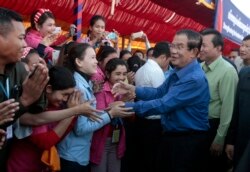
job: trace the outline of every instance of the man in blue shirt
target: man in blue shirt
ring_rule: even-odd
[[[134,110],[137,116],[149,116],[155,114],[161,114],[161,121],[164,133],[162,139],[162,144],[159,149],[159,170],[156,171],[187,172],[200,172],[205,162],[205,154],[208,147],[207,140],[207,132],[209,128],[208,119],[208,108],[210,96],[209,95],[208,83],[204,73],[196,59],[196,57],[199,52],[202,43],[202,39],[199,33],[191,30],[182,30],[177,32],[170,46],[171,55],[170,60],[175,68],[171,72],[169,77],[162,85],[157,88],[143,87],[135,87],[122,82],[118,84],[113,88],[113,92],[116,96],[120,94],[127,95],[136,94],[136,98],[141,101],[133,102],[127,102],[125,107],[133,107]]]

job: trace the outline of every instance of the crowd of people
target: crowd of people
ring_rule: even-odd
[[[223,36],[217,30],[208,28],[200,32],[184,29],[176,32],[171,42],[164,41],[156,43],[154,47],[150,47],[149,41],[145,32],[140,32],[141,38],[145,40],[146,48],[146,54],[138,50],[131,52],[131,42],[134,38],[132,33],[127,49],[122,49],[118,46],[119,34],[116,30],[107,33],[105,17],[96,14],[90,19],[88,34],[77,42],[73,41],[72,27],[65,35],[56,33],[55,17],[50,9],[38,9],[31,15],[29,28],[25,29],[22,18],[19,14],[9,9],[0,8],[0,143],[0,172],[44,172],[48,171],[77,172],[225,172],[231,170],[238,172],[249,172],[250,134],[249,102],[250,92],[250,34],[242,40],[239,50],[233,49],[228,58],[223,55]]]

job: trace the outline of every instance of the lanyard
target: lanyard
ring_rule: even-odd
[[[5,83],[6,89],[4,86],[2,83],[1,81],[0,83],[0,87],[7,98],[8,100],[10,96],[9,89],[9,78],[6,79],[6,85]]]

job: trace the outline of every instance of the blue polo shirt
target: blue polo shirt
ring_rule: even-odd
[[[210,96],[209,93],[208,83],[205,75],[199,64],[196,60],[194,60],[184,67],[180,69],[173,69],[170,74],[169,78],[167,78],[163,84],[157,88],[143,87],[136,87],[136,97],[141,101],[133,102],[127,102],[125,107],[133,107],[134,110],[137,116],[143,117],[155,114],[161,114],[161,120],[164,132],[172,132],[199,131],[206,131],[209,129],[208,116],[208,108]]]

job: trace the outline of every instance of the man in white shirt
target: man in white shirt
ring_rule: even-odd
[[[136,153],[138,157],[136,158],[137,162],[136,161],[137,171],[141,171],[148,172],[156,171],[156,162],[157,164],[156,156],[158,152],[158,148],[162,132],[160,116],[156,114],[145,118],[136,117],[135,124],[136,139],[137,139],[134,143],[136,147]],[[161,85],[165,80],[164,72],[163,71],[169,63],[170,51],[168,42],[160,42],[155,45],[153,52],[153,57],[148,59],[146,63],[136,72],[135,77],[135,86],[152,87],[157,87]]]

